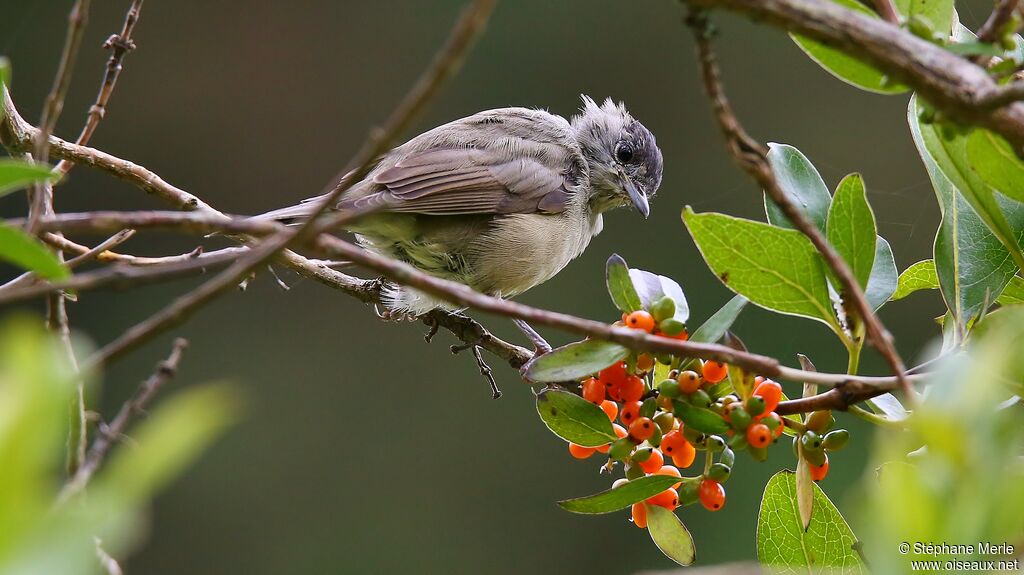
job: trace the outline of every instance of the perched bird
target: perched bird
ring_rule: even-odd
[[[460,282],[488,295],[504,298],[515,296],[553,277],[582,252],[603,227],[602,213],[629,204],[647,218],[650,200],[662,180],[663,158],[652,133],[618,104],[608,99],[601,106],[585,95],[580,112],[570,121],[542,110],[513,107],[485,111],[439,126],[414,138],[383,156],[367,176],[344,193],[333,210],[378,206],[379,210],[347,227],[367,250],[408,263],[433,276]],[[420,315],[438,307],[451,309],[451,305],[411,288],[395,285],[387,287],[385,303],[392,315]],[[256,217],[292,223],[311,214],[319,197]]]

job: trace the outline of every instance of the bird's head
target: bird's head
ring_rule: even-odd
[[[600,105],[584,94],[581,113],[573,117],[571,123],[589,166],[591,190],[591,206],[599,212],[625,205],[632,205],[646,218],[650,212],[649,201],[656,193],[662,180],[663,158],[654,136],[648,129],[630,115],[621,103],[615,104],[610,98]]]

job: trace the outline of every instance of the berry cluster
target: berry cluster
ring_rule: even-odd
[[[583,398],[601,408],[612,423],[618,439],[600,447],[586,447],[569,443],[569,453],[577,459],[586,459],[597,453],[607,454],[608,460],[603,469],[609,471],[621,462],[626,476],[614,482],[613,488],[647,475],[668,475],[679,477],[680,481],[664,491],[632,506],[632,520],[639,528],[647,527],[647,506],[654,505],[670,510],[699,501],[708,511],[717,511],[725,505],[726,493],[723,485],[730,477],[738,451],[746,450],[758,462],[767,459],[767,448],[782,435],[786,426],[775,410],[783,398],[782,387],[774,381],[758,376],[747,386],[736,385],[731,379],[748,377],[739,370],[733,375],[728,365],[718,362],[638,354],[604,369],[582,382],[580,392]],[[849,434],[841,429],[821,436],[832,417],[826,417],[812,415],[806,424],[789,422],[796,431],[794,447],[809,462],[814,480],[823,479],[829,469],[826,451],[842,448]],[[685,340],[688,336],[684,326],[672,319],[675,304],[665,298],[651,306],[651,312],[641,310],[624,315],[617,324],[659,335]],[[699,450],[707,453],[703,473],[690,477],[683,476],[682,471],[694,465]],[[654,385],[655,371],[669,376]],[[701,419],[685,423],[697,411]],[[668,367],[655,368],[659,362]]]

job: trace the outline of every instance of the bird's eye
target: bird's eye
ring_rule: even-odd
[[[621,141],[616,145],[615,154],[617,160],[621,163],[627,163],[631,161],[634,155],[634,151],[632,145],[626,141]]]

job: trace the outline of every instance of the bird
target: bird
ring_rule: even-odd
[[[581,109],[569,120],[541,109],[514,107],[486,110],[445,124],[418,135],[382,156],[365,177],[347,189],[329,210],[373,209],[369,214],[345,226],[366,250],[407,263],[431,276],[459,282],[485,294],[500,298],[512,298],[552,278],[583,252],[603,227],[603,212],[630,205],[646,219],[662,179],[663,157],[652,132],[631,116],[623,104],[607,99],[600,105],[583,94]],[[386,283],[382,298],[387,318],[415,318],[438,308],[456,312],[455,306],[410,287]],[[255,218],[294,224],[310,217],[325,196],[317,196],[292,206],[270,211]]]

